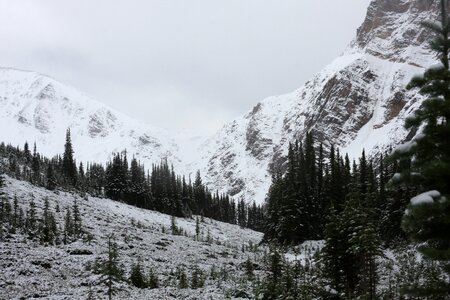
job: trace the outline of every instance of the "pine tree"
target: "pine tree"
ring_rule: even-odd
[[[196,240],[199,240],[200,232],[200,221],[198,215],[196,218],[196,230],[195,228],[196,236]]]
[[[31,161],[31,153],[29,147],[28,142],[25,142],[24,147],[24,153],[25,161],[26,165],[29,165]]]
[[[200,266],[194,266],[191,279],[191,288],[193,289],[202,288],[204,285],[204,276],[203,271],[198,267]]]
[[[159,280],[157,274],[152,270],[154,269],[150,269],[148,275],[147,284],[150,289],[155,289],[159,287]]]
[[[131,283],[135,286],[139,288],[145,288],[147,287],[147,283],[143,272],[142,269],[142,265],[140,260],[138,260],[132,267],[129,279]]]
[[[18,198],[16,194],[14,195],[13,206],[12,224],[13,232],[11,233],[15,233],[16,231],[20,226],[19,213],[19,209]]]
[[[450,296],[450,283],[448,279],[450,275],[450,141],[450,80],[449,59],[450,39],[449,41],[450,25],[448,14],[448,0],[441,0],[441,22],[425,22],[424,26],[436,35],[430,43],[431,48],[437,55],[441,64],[426,70],[423,76],[415,76],[409,84],[406,89],[418,89],[421,94],[427,97],[420,108],[410,117],[406,121],[405,125],[406,129],[421,128],[422,132],[411,141],[396,149],[391,157],[400,161],[409,161],[409,168],[403,170],[399,176],[401,182],[417,188],[423,193],[413,198],[403,218],[402,227],[409,236],[415,241],[420,242],[419,251],[427,258],[441,263],[443,269],[447,274],[447,279],[437,284],[424,287],[416,287],[409,290],[410,294],[425,295],[435,295]]]
[[[57,185],[53,167],[52,163],[51,161],[48,165],[46,174],[47,180],[46,188],[49,190],[53,190],[55,189]]]
[[[71,139],[71,134],[70,129],[67,129],[66,134],[66,142],[64,148],[63,160],[62,165],[62,170],[66,180],[69,185],[75,186],[77,179],[77,169],[73,156],[74,151],[73,150]]]
[[[34,196],[32,196],[30,200],[30,206],[27,212],[26,221],[26,227],[28,235],[33,238],[36,235],[37,231],[37,223],[36,206],[34,200]]]
[[[72,212],[73,218],[73,222],[72,227],[73,225],[73,233],[75,238],[79,238],[82,232],[82,223],[81,216],[77,199],[75,198],[73,202]]]
[[[268,275],[264,283],[263,299],[278,299],[279,295],[282,295],[281,282],[283,265],[282,267],[282,258],[280,253],[278,249],[272,248],[269,254],[267,265],[268,270]]]
[[[3,228],[4,226],[7,231],[9,231],[11,222],[11,206],[9,200],[7,200],[5,196],[0,196],[0,240],[2,240],[3,236]]]
[[[185,289],[189,287],[187,279],[187,276],[185,270],[181,268],[178,268],[178,281],[179,279],[178,287],[181,289]]]
[[[32,173],[33,182],[36,184],[40,184],[41,180],[40,169],[40,160],[39,156],[37,152],[36,143],[34,143],[34,147],[32,161]]]
[[[42,218],[41,223],[41,227],[40,231],[41,237],[40,237],[42,245],[43,244],[53,244],[55,241],[57,234],[57,228],[55,219],[53,214],[50,210],[49,204],[49,200],[46,196],[44,199],[44,205]]]
[[[118,248],[114,235],[113,234],[108,236],[108,258],[102,264],[100,271],[103,275],[103,281],[107,283],[108,289],[108,298],[111,300],[114,293],[115,293],[115,289],[113,285],[114,283],[123,280],[123,271],[119,263],[119,259]]]
[[[264,235],[263,240],[266,242],[274,241],[278,239],[279,227],[279,221],[281,208],[281,204],[283,192],[283,182],[282,177],[280,172],[276,172],[272,177],[272,184],[270,187],[266,201],[266,209],[264,231]]]
[[[253,263],[250,258],[249,256],[245,262],[245,273],[248,279],[249,280],[253,280],[254,276],[254,267]]]
[[[74,230],[73,221],[71,213],[70,208],[67,208],[66,210],[66,214],[64,220],[64,237],[63,242],[66,244],[71,242],[74,234]]]
[[[323,273],[328,280],[332,291],[338,292],[338,294],[331,293],[327,295],[327,299],[340,299],[340,295],[344,294],[345,288],[346,287],[345,264],[347,260],[347,249],[349,248],[347,239],[342,223],[342,219],[332,205],[328,212],[328,219],[325,228],[325,244],[321,252],[321,260],[323,264]]]

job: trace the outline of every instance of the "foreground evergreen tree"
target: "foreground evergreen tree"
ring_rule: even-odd
[[[423,76],[414,77],[407,88],[412,89],[419,88],[421,94],[425,95],[427,98],[413,116],[407,119],[405,125],[407,129],[419,128],[423,131],[411,141],[395,150],[392,157],[400,162],[409,161],[410,167],[405,169],[394,179],[404,184],[413,186],[423,193],[413,198],[404,216],[402,226],[406,233],[415,241],[420,243],[419,250],[425,258],[440,262],[447,275],[441,282],[419,287],[408,288],[408,293],[419,296],[438,295],[445,297],[450,297],[450,158],[450,84],[449,57],[450,42],[449,38],[450,28],[448,14],[448,1],[441,0],[441,22],[427,22],[423,25],[436,35],[430,43],[431,49],[435,51],[440,61],[439,65],[426,70]]]

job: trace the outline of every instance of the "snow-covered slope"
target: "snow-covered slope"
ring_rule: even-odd
[[[171,216],[138,208],[107,199],[80,196],[76,194],[61,192],[53,192],[32,185],[27,182],[6,178],[6,186],[0,190],[12,204],[14,196],[17,196],[19,207],[27,212],[32,198],[36,205],[37,217],[41,218],[45,198],[48,198],[50,208],[54,213],[57,203],[61,211],[54,214],[61,234],[66,208],[72,208],[75,199],[78,203],[82,220],[82,229],[92,235],[92,241],[78,241],[66,245],[62,244],[45,247],[19,233],[3,235],[0,245],[0,299],[87,299],[88,293],[92,292],[95,299],[106,299],[106,287],[102,282],[100,275],[94,273],[90,268],[98,257],[104,259],[107,254],[107,237],[113,233],[117,240],[119,251],[119,260],[128,279],[131,266],[140,260],[146,274],[151,268],[159,278],[160,289],[139,289],[123,282],[117,285],[118,292],[114,299],[227,299],[226,294],[232,296],[240,290],[250,295],[251,287],[244,284],[237,287],[235,282],[242,282],[241,276],[245,275],[244,262],[249,257],[256,263],[261,261],[264,248],[256,249],[262,238],[262,234],[248,229],[243,229],[238,226],[207,219],[200,223],[200,235],[196,238],[196,219],[176,219],[176,226],[183,231],[184,235],[171,235]],[[178,281],[173,274],[178,268],[185,271],[189,284],[193,271],[197,265],[203,271],[206,280],[204,289],[178,289]],[[228,276],[217,284],[218,279],[211,279],[210,275],[212,271]],[[251,251],[242,251],[242,247]]]
[[[307,131],[313,131],[318,140],[328,145],[334,144],[353,157],[359,156],[363,148],[372,155],[402,141],[410,134],[403,129],[404,118],[420,105],[421,99],[413,92],[406,92],[404,87],[413,75],[421,72],[423,68],[434,63],[434,58],[429,51],[427,41],[428,33],[419,25],[423,20],[436,18],[438,14],[438,0],[373,0],[369,7],[366,19],[357,32],[357,36],[344,53],[300,88],[289,94],[267,98],[256,105],[251,111],[229,123],[210,138],[192,138],[192,133],[174,133],[156,129],[123,115],[56,81],[40,74],[9,69],[0,69],[0,140],[22,146],[26,139],[31,143],[36,141],[40,152],[51,155],[62,152],[65,129],[71,127],[77,160],[105,161],[111,153],[127,149],[129,153],[135,155],[148,166],[166,157],[172,163],[178,172],[187,175],[200,169],[205,182],[212,189],[218,189],[233,196],[243,196],[247,200],[262,203],[270,184],[270,171],[274,165],[282,165],[285,160],[288,143],[296,138],[302,139]]]
[[[421,0],[375,0],[370,4],[365,21],[358,30],[356,38],[344,53],[304,85],[292,93],[280,96],[267,98],[256,105],[251,111],[227,125],[218,133],[208,141],[210,147],[203,159],[203,169],[207,170],[208,183],[261,203],[270,185],[270,171],[273,165],[281,166],[285,159],[289,142],[297,138],[303,139],[306,132],[312,131],[319,142],[323,142],[327,146],[333,144],[352,157],[357,157],[364,149],[372,155],[386,150],[391,146],[402,142],[409,134],[403,127],[404,119],[420,105],[421,99],[416,92],[405,91],[405,87],[414,74],[422,72],[424,67],[434,63],[435,59],[430,53],[427,42],[428,33],[421,26],[421,21],[437,18],[439,1]]]
[[[70,127],[77,161],[90,161],[105,162],[112,153],[127,149],[131,155],[135,155],[147,165],[167,158],[177,168],[181,168],[181,162],[186,160],[186,155],[191,159],[195,159],[196,145],[202,141],[190,133],[182,132],[175,133],[153,128],[149,125],[135,120],[108,107],[71,87],[61,83],[47,76],[34,72],[23,71],[7,68],[0,68],[0,140],[9,143],[23,147],[26,140],[31,144],[36,141],[39,152],[49,156],[62,153],[66,128]]]

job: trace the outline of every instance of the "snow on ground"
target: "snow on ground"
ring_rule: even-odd
[[[255,262],[262,255],[262,251],[242,251],[242,245],[258,245],[262,238],[262,234],[248,229],[243,229],[238,226],[207,219],[200,223],[201,233],[201,241],[195,241],[196,220],[176,218],[176,225],[185,231],[187,236],[171,235],[171,217],[157,212],[141,209],[111,200],[92,197],[82,197],[78,195],[64,192],[54,192],[20,181],[7,177],[3,190],[11,201],[16,194],[20,205],[25,211],[32,196],[40,216],[44,198],[48,197],[52,208],[59,204],[61,212],[56,214],[58,224],[62,224],[66,207],[71,207],[75,198],[78,202],[82,216],[83,228],[94,236],[93,240],[89,242],[79,240],[71,244],[45,247],[18,234],[7,236],[4,242],[0,242],[0,299],[27,299],[34,298],[57,299],[85,299],[91,289],[97,299],[106,299],[106,286],[100,282],[100,277],[89,270],[89,265],[93,263],[97,257],[103,257],[107,252],[107,236],[114,233],[119,246],[119,258],[127,273],[138,258],[142,260],[145,272],[151,269],[158,274],[161,287],[157,289],[139,289],[124,283],[119,285],[120,290],[114,299],[224,299],[229,296],[232,298],[236,290],[251,290],[241,278],[244,272],[243,262],[249,257]],[[227,275],[229,279],[224,281],[207,279],[205,287],[200,289],[178,289],[176,280],[169,274],[179,267],[184,268],[189,279],[194,266],[199,266],[206,274],[210,274],[212,269]],[[73,255],[74,250],[82,250],[93,254],[81,255]]]

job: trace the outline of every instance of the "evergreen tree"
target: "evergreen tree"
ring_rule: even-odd
[[[198,215],[196,218],[196,230],[195,228],[196,235],[196,239],[199,240],[200,232],[200,221]]]
[[[202,288],[204,285],[204,276],[203,272],[198,266],[194,266],[191,279],[191,288],[193,289]]]
[[[147,278],[148,276],[147,284],[150,289],[155,289],[159,287],[159,280],[157,274],[152,270],[154,269],[150,269]]]
[[[47,169],[46,178],[47,176],[47,181],[46,188],[49,190],[53,190],[55,189],[57,185],[57,181],[55,176],[53,167],[52,163],[49,163]]]
[[[238,225],[242,227],[247,227],[247,217],[246,206],[245,202],[243,198],[241,198],[238,203]]]
[[[69,208],[66,209],[66,214],[64,220],[64,237],[63,242],[66,244],[71,242],[74,234],[74,229],[72,216]]]
[[[82,223],[81,216],[79,208],[77,199],[75,198],[73,202],[72,212],[73,216],[73,225],[72,223],[73,229],[73,234],[75,238],[79,238],[82,232]]]
[[[28,235],[33,238],[36,235],[37,231],[37,223],[36,206],[34,201],[34,197],[33,194],[30,200],[29,208],[27,212],[26,221],[26,227]]]
[[[111,300],[114,293],[115,293],[115,289],[113,285],[114,283],[123,280],[123,270],[119,264],[119,260],[118,247],[114,235],[108,235],[108,256],[106,260],[102,263],[100,271],[103,276],[103,281],[107,283],[108,289],[108,298]]]
[[[41,237],[40,236],[41,243],[46,244],[52,244],[55,242],[57,234],[57,228],[55,219],[53,214],[50,210],[49,204],[49,200],[46,196],[44,199],[44,205],[42,218],[41,223],[41,227],[40,231]]]
[[[184,269],[178,268],[178,276],[179,282],[178,287],[181,289],[185,289],[189,287],[187,279],[186,271],[185,273]]]
[[[145,288],[147,287],[147,283],[144,275],[142,270],[142,266],[140,260],[138,260],[132,267],[130,274],[129,281],[135,286],[139,288]]]
[[[7,232],[8,231],[10,223],[11,215],[11,207],[9,201],[4,196],[0,196],[0,240],[2,240],[4,235],[4,228]]]
[[[279,295],[283,294],[281,287],[282,270],[283,270],[282,262],[282,258],[280,252],[276,248],[272,248],[269,254],[268,261],[268,275],[264,282],[263,299],[267,299],[269,300],[274,299],[278,299]]]
[[[282,177],[280,172],[276,172],[272,177],[272,184],[270,187],[266,201],[266,209],[264,231],[264,235],[263,240],[267,242],[274,241],[278,239],[279,227],[280,209],[283,189],[283,182]]]
[[[17,195],[14,195],[13,206],[12,225],[13,232],[11,233],[15,233],[17,229],[21,226],[19,218],[19,213],[20,207],[19,209],[18,199]]]
[[[73,157],[73,153],[74,153],[71,140],[71,134],[70,129],[67,129],[66,134],[66,140],[64,148],[63,160],[62,165],[62,170],[66,180],[69,185],[75,186],[77,179],[77,169],[76,164]]]
[[[40,167],[40,160],[39,156],[37,152],[36,143],[34,143],[34,147],[32,161],[32,174],[33,182],[36,184],[40,184],[41,180]]]
[[[25,161],[26,165],[29,165],[31,161],[31,153],[29,147],[28,142],[25,142],[24,147],[24,153]]]
[[[430,21],[423,24],[436,35],[430,43],[431,48],[437,55],[441,64],[426,70],[423,76],[415,76],[406,88],[411,89],[419,88],[421,94],[427,97],[420,108],[413,115],[406,120],[405,127],[409,129],[418,128],[422,130],[413,140],[395,150],[391,158],[401,161],[409,161],[409,168],[404,168],[396,179],[405,184],[413,186],[423,193],[413,198],[404,216],[402,226],[406,233],[415,241],[420,242],[419,251],[427,258],[441,263],[443,269],[447,274],[446,280],[433,285],[411,288],[409,293],[420,295],[440,295],[446,297],[450,297],[450,240],[450,106],[450,82],[449,59],[450,39],[449,41],[450,25],[448,15],[448,1],[441,0],[441,22]]]
[[[116,154],[113,158],[112,162],[107,165],[106,174],[106,184],[105,188],[107,196],[114,200],[124,199],[124,195],[127,189],[128,180],[128,176],[127,171],[128,167],[126,165],[126,161],[120,154]]]

